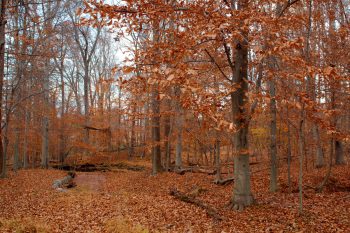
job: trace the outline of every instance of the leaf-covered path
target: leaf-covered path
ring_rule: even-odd
[[[350,228],[350,193],[346,190],[334,190],[326,189],[324,193],[318,194],[308,188],[304,194],[305,215],[299,217],[297,213],[298,195],[295,191],[290,193],[282,187],[280,192],[273,194],[269,193],[266,176],[253,173],[253,189],[257,204],[240,213],[227,210],[225,206],[231,195],[232,185],[224,186],[216,186],[211,181],[212,177],[204,174],[194,174],[188,173],[183,176],[171,173],[160,174],[156,177],[149,176],[149,170],[138,172],[121,170],[113,172],[99,173],[78,173],[76,180],[78,186],[66,192],[58,192],[51,187],[53,181],[65,175],[65,172],[56,170],[24,170],[16,174],[11,173],[9,178],[0,180],[0,187],[7,187],[0,190],[0,232],[14,232],[19,229],[36,229],[40,232],[148,232],[222,232],[347,232]],[[215,222],[200,208],[174,199],[169,194],[170,188],[176,188],[185,192],[189,192],[195,187],[200,187],[206,190],[195,197],[217,209],[227,220]],[[350,174],[347,167],[339,167],[334,172],[338,187],[348,187]],[[305,183],[313,184],[315,175],[310,174],[306,179]],[[322,171],[318,171],[317,177],[322,176]],[[281,176],[281,184],[286,183]]]

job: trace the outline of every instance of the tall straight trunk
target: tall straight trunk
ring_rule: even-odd
[[[160,142],[161,138],[160,133],[160,107],[159,94],[158,87],[156,84],[153,88],[152,95],[152,120],[151,118],[152,126],[152,139],[153,143],[152,154],[152,174],[154,175],[162,171],[161,158],[161,151]]]
[[[61,124],[59,136],[59,159],[60,163],[63,163],[65,159],[65,139],[64,135],[65,127],[65,86],[63,70],[64,68],[64,59],[62,58],[60,65],[60,71],[61,91]]]
[[[23,151],[23,168],[28,168],[28,161],[29,163],[28,154],[28,129],[29,125],[30,115],[27,109],[25,109],[24,118],[24,134]]]
[[[88,61],[84,61],[84,77],[83,81],[84,91],[84,107],[85,125],[88,126],[89,126],[90,117],[89,112],[89,65]],[[84,137],[84,141],[87,145],[89,142],[89,131],[88,127],[85,128]]]
[[[7,1],[6,0],[2,0],[1,2],[0,15],[0,119],[2,119],[2,98],[3,92],[2,94],[3,86],[4,75],[5,59],[5,32],[6,16],[5,18]],[[3,177],[7,174],[5,173],[6,165],[6,157],[4,156],[3,147],[3,142],[2,144],[3,138],[2,131],[2,127],[0,124],[0,176]]]
[[[288,181],[288,186],[291,191],[291,162],[292,156],[291,139],[290,124],[288,121],[287,126],[287,138],[288,136],[287,143],[287,165]]]
[[[220,140],[218,138],[218,132],[216,132],[217,135],[216,136],[217,138],[215,144],[215,162],[216,172],[216,176],[215,180],[218,181],[222,180],[221,179],[221,169],[220,154],[221,150],[220,152]]]
[[[27,108],[29,101],[27,100],[25,101],[24,102],[24,111],[23,115],[24,119],[24,126],[23,145],[23,153],[22,158],[23,167],[25,170],[28,166],[28,160],[29,162],[28,155],[28,130],[30,118],[30,113],[28,109]],[[23,35],[27,35],[27,26],[28,10],[26,7],[25,10],[23,18]],[[23,86],[24,86],[26,90],[24,91],[25,95],[28,95],[28,92],[26,91],[29,87],[28,83],[29,83],[26,77],[22,77],[24,78],[23,82]],[[21,52],[25,52],[27,49],[28,44],[25,41],[23,44],[22,42],[22,47]],[[27,0],[23,2],[25,3],[23,4],[28,4],[28,0]],[[22,75],[26,75],[23,72],[24,68],[23,66],[22,74]]]
[[[300,122],[299,129],[299,139],[298,143],[299,147],[299,177],[298,181],[299,193],[299,214],[302,214],[303,212],[303,162],[305,150],[304,147],[304,134],[303,130],[304,124],[304,112],[303,114],[304,109],[302,109],[302,118]]]
[[[315,163],[316,168],[319,168],[324,166],[324,156],[321,143],[320,134],[318,126],[314,123],[312,123],[312,131],[313,139],[316,145],[316,165]],[[312,7],[313,1],[311,0],[309,1],[308,12],[309,16],[308,21],[308,25],[306,39],[305,57],[307,62],[311,62],[310,47],[310,39],[312,28]],[[310,76],[307,76],[307,90],[309,94],[312,101],[316,101],[316,84],[314,78]]]
[[[151,88],[152,88],[152,93],[151,97],[152,105],[151,110],[152,108],[152,116],[151,120],[152,128],[152,141],[153,145],[152,152],[152,174],[155,175],[160,172],[162,171],[161,154],[161,147],[160,142],[161,144],[160,122],[160,103],[159,88],[158,84],[153,84]],[[154,43],[160,42],[160,30],[159,32],[160,25],[159,21],[155,20],[154,22],[153,20],[153,39]]]
[[[117,157],[119,157],[121,148],[121,137],[122,139],[121,134],[121,98],[122,92],[121,94],[121,89],[119,86],[118,93],[118,112],[119,110],[118,115],[118,131],[117,152]]]
[[[276,105],[276,90],[274,80],[269,80],[269,84],[270,98],[270,117],[271,115],[270,124],[270,167],[270,191],[272,192],[276,192],[277,190],[277,159],[277,144],[276,140],[277,128],[277,118],[276,114],[277,110]]]
[[[246,94],[248,91],[247,75],[248,71],[248,32],[243,30],[240,32],[244,39],[236,43],[235,52],[236,56],[235,59],[235,68],[233,76],[233,81],[232,85],[239,87],[235,92],[231,94],[232,115],[237,131],[234,136],[235,147],[237,154],[234,158],[234,180],[235,180],[231,204],[234,210],[243,210],[243,208],[252,204],[253,202],[253,198],[251,190],[249,155],[248,138],[248,124],[246,115],[247,99]],[[238,10],[245,10],[248,6],[248,0],[240,0],[238,3]]]
[[[17,171],[19,167],[19,133],[20,129],[19,125],[20,119],[20,111],[19,107],[16,107],[14,113],[14,117],[17,123],[14,128],[15,136],[14,150],[13,165],[13,171]],[[16,74],[14,82],[19,83],[22,75],[23,66],[23,62],[18,55],[19,54],[23,52],[20,49],[19,39],[15,39],[14,44],[15,57],[16,61],[15,70]],[[19,37],[19,23],[18,10],[18,6],[16,6],[14,10],[14,17],[16,33],[16,36]],[[19,100],[20,98],[21,93],[17,93],[16,96]]]
[[[79,74],[78,69],[76,73],[75,77],[76,75],[76,80],[77,80],[74,84],[74,90],[73,88],[76,103],[77,107],[77,110],[79,114],[82,114],[82,106],[80,97],[79,92],[79,83],[78,78],[79,80]]]
[[[181,169],[182,165],[182,150],[183,152],[182,144],[183,124],[183,110],[180,101],[180,96],[181,94],[180,87],[176,86],[178,87],[175,87],[175,96],[177,97],[176,108],[176,114],[175,123],[177,132],[176,137],[176,158],[175,163],[176,169]]]
[[[7,154],[9,142],[8,135],[8,131],[11,118],[10,115],[9,111],[6,111],[4,131],[3,134],[3,164],[2,177],[6,177],[7,173],[7,168],[6,164],[7,160]],[[12,104],[13,98],[12,100],[13,95],[11,93],[10,101],[8,99],[8,95],[6,95],[5,100],[5,109],[7,109],[10,107],[8,106],[9,102],[11,102]]]
[[[132,103],[132,108],[131,125],[131,135],[130,140],[129,155],[129,159],[132,159],[130,158],[134,155],[135,141],[136,143],[135,134],[135,121],[136,107],[136,103]]]
[[[170,116],[168,113],[165,117],[164,124],[164,136],[166,137],[165,140],[165,170],[169,172],[171,160],[170,155],[171,144],[170,140],[171,130],[172,129]],[[171,101],[172,100],[168,99],[166,101],[167,110],[170,111],[171,107]]]
[[[19,129],[18,127],[16,130],[15,128],[15,138],[14,149],[14,153],[13,170],[16,171],[17,171],[19,167],[19,132],[20,134]]]
[[[49,100],[49,83],[48,76],[44,78],[43,84],[44,92],[44,115],[42,121],[42,141],[41,160],[41,167],[47,169],[48,167],[49,153],[49,120],[48,116]]]

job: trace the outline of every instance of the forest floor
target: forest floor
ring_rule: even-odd
[[[268,170],[257,171],[252,173],[252,190],[257,203],[242,212],[237,212],[227,209],[227,205],[232,193],[232,184],[221,186],[213,184],[213,176],[195,173],[187,173],[183,175],[172,173],[164,173],[151,177],[149,168],[143,171],[131,171],[121,169],[107,172],[77,173],[76,181],[77,186],[65,192],[60,192],[52,188],[53,181],[66,175],[66,172],[58,170],[22,170],[16,173],[10,173],[8,178],[0,180],[0,232],[118,232],[122,233],[141,232],[320,232],[350,232],[350,170],[348,165],[333,168],[329,184],[322,193],[316,193],[310,186],[316,186],[324,176],[326,169],[310,169],[304,177],[305,191],[303,195],[304,207],[304,215],[298,215],[298,207],[297,170],[293,170],[291,192],[286,186],[286,171],[282,169],[279,181],[280,185],[280,191],[273,194],[269,192]],[[191,192],[196,186],[206,191],[197,194],[196,198],[217,210],[224,220],[216,221],[206,214],[206,211],[194,205],[180,201],[169,195],[169,190],[176,188],[184,192]]]

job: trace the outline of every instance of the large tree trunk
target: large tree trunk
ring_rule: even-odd
[[[248,123],[246,114],[247,100],[246,94],[248,90],[247,76],[248,66],[248,31],[240,31],[244,39],[237,43],[236,44],[235,71],[233,75],[233,84],[235,87],[239,87],[235,92],[231,94],[231,98],[233,121],[235,124],[237,131],[234,136],[235,148],[238,155],[234,157],[234,178],[235,182],[233,191],[233,195],[231,203],[233,208],[236,210],[241,210],[245,207],[251,205],[253,202],[253,197],[251,192],[250,173],[248,139]],[[238,9],[242,10],[248,7],[248,0],[240,0],[238,3]]]

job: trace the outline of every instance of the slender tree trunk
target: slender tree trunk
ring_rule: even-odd
[[[0,15],[0,119],[2,119],[2,102],[3,92],[2,94],[3,86],[4,75],[5,59],[5,33],[6,15],[5,17],[6,12],[7,2],[6,0],[2,0],[1,2]],[[6,172],[5,173],[6,168],[6,158],[4,154],[2,141],[3,141],[2,129],[2,125],[0,123],[0,176],[5,178]]]
[[[152,156],[152,174],[155,175],[158,173],[162,171],[161,159],[160,134],[160,107],[159,94],[158,87],[156,84],[153,88],[152,97],[152,121],[151,119],[152,125],[152,137],[153,141]]]
[[[299,140],[298,145],[299,143],[299,177],[298,181],[299,193],[299,214],[302,214],[303,212],[303,162],[305,150],[304,147],[304,136],[303,131],[304,119],[303,121],[304,116],[302,116],[302,120],[300,121],[299,130]],[[302,115],[304,115],[303,112]]]
[[[130,159],[134,156],[135,140],[135,121],[136,107],[136,103],[132,103],[132,108],[131,125],[131,131],[130,144],[129,155],[129,159]]]
[[[288,121],[287,125],[288,129],[286,130],[288,130],[287,135],[288,139],[287,144],[287,166],[288,180],[288,184],[289,190],[291,187],[291,164],[292,156],[291,139],[290,124]]]
[[[20,131],[19,133],[19,128],[16,128],[15,131],[15,135],[14,152],[14,157],[13,166],[13,170],[16,171],[19,169],[19,135]]]
[[[181,169],[182,165],[182,150],[183,152],[182,144],[183,124],[183,110],[180,102],[180,98],[181,92],[180,94],[180,89],[177,85],[177,87],[175,87],[175,96],[177,97],[176,108],[176,116],[175,122],[177,134],[176,135],[176,158],[175,163],[176,169]]]
[[[48,115],[49,109],[49,77],[47,73],[46,75],[43,79],[43,89],[44,93],[43,96],[44,108],[42,122],[42,141],[41,160],[41,167],[46,169],[48,168],[49,158],[49,119]],[[45,66],[48,67],[48,65]]]
[[[121,89],[119,86],[118,93],[118,112],[119,110],[118,115],[118,131],[117,148],[117,157],[119,157],[121,148],[121,137],[122,139],[121,130],[121,98],[122,92],[121,94]]]
[[[215,180],[218,181],[222,180],[221,179],[221,169],[220,152],[221,152],[220,149],[220,140],[218,139],[218,135],[215,137],[217,137],[215,147],[215,162],[216,172],[216,176]],[[218,132],[215,133],[218,134]]]
[[[24,117],[24,135],[23,152],[23,167],[24,169],[28,168],[28,161],[29,163],[28,154],[28,129],[29,125],[30,115],[28,111],[29,110],[25,110]]]
[[[89,63],[86,61],[84,61],[84,78],[83,82],[84,88],[84,106],[85,124],[87,126],[89,126],[90,121],[89,106]],[[89,130],[86,126],[84,136],[84,142],[87,144],[89,144]]]
[[[165,142],[165,170],[169,172],[171,160],[170,157],[171,141],[170,143],[171,127],[172,129],[170,116],[168,113],[165,117],[164,128]],[[167,110],[170,111],[171,107],[171,101],[172,100],[168,99],[166,101]]]
[[[277,132],[277,119],[276,114],[277,110],[276,105],[276,92],[274,80],[269,80],[270,102],[270,114],[271,118],[270,123],[270,167],[270,191],[272,192],[276,192],[277,190],[277,159],[277,148],[276,144],[277,144],[276,136]]]
[[[59,146],[59,162],[62,163],[64,162],[65,158],[65,139],[64,135],[65,127],[65,85],[63,72],[64,66],[64,62],[63,58],[62,58],[60,66],[60,72],[61,90],[61,123],[59,141],[60,139]]]

